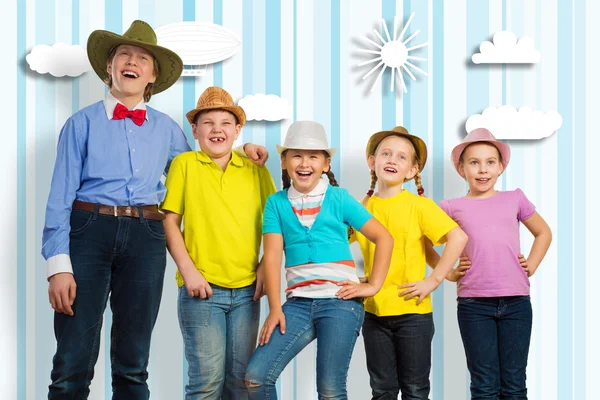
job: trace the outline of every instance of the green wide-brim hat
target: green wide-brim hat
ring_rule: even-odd
[[[107,65],[107,61],[111,51],[118,45],[129,45],[138,46],[150,52],[157,61],[159,68],[159,73],[153,85],[152,93],[156,94],[165,90],[175,83],[179,78],[183,70],[183,62],[179,56],[173,51],[161,46],[157,46],[157,38],[155,32],[149,24],[140,20],[135,20],[123,35],[119,35],[105,30],[97,30],[92,32],[88,38],[87,47],[88,57],[92,67],[98,76],[104,81],[108,78]]]

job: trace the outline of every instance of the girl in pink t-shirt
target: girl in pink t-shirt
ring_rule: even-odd
[[[458,283],[458,320],[471,378],[471,399],[498,398],[526,399],[526,369],[532,325],[532,313],[528,278],[534,274],[550,245],[552,234],[548,225],[536,211],[534,206],[520,189],[502,192],[493,189],[497,180],[508,164],[510,157],[510,147],[496,140],[487,129],[479,128],[469,133],[462,143],[452,150],[452,161],[458,172],[468,183],[469,191],[465,197],[442,201],[440,206],[465,232],[469,238],[459,266],[448,274],[447,279]],[[535,238],[528,258],[521,258],[519,231],[521,221]]]

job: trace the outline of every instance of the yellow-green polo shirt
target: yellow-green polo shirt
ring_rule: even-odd
[[[209,283],[228,288],[238,288],[250,285],[255,281],[261,238],[263,209],[269,195],[276,191],[272,177],[265,166],[258,166],[248,159],[241,157],[234,152],[224,172],[206,153],[199,151],[182,153],[173,159],[166,181],[167,193],[161,209],[183,215],[183,236],[187,250],[196,267]],[[175,276],[179,287],[185,284],[178,270]]]

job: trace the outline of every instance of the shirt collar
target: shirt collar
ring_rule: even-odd
[[[109,90],[108,90],[105,97],[104,101],[104,105],[107,117],[109,120],[113,119],[113,114],[117,104],[122,103],[115,98]],[[143,99],[131,110],[141,109],[146,111],[146,105]],[[147,112],[144,119],[149,120]]]
[[[326,192],[328,187],[328,183],[322,179],[320,179],[316,187],[307,195],[296,190],[292,184],[288,190],[288,199],[293,200],[306,196],[313,197],[322,195]]]
[[[237,167],[241,167],[244,165],[243,161],[239,155],[234,151],[232,151],[231,156],[231,160],[230,158],[229,164],[233,165]],[[196,154],[197,160],[204,163],[211,163],[214,161],[203,151],[197,151]]]

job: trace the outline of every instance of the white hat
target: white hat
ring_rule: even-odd
[[[279,154],[288,149],[311,150],[325,150],[331,158],[337,151],[337,148],[329,148],[327,137],[324,127],[320,124],[312,121],[297,121],[289,126],[283,145],[275,145]]]

